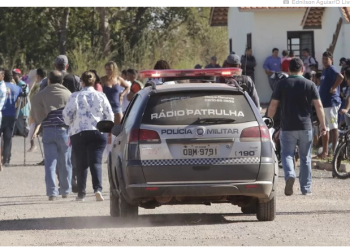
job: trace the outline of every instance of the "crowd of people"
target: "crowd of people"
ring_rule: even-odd
[[[308,47],[302,50],[303,59],[297,58],[293,51],[283,50],[280,58],[278,48],[272,48],[272,55],[266,58],[263,65],[271,89],[273,94],[266,114],[272,118],[278,117],[280,131],[278,135],[281,148],[281,159],[285,174],[286,185],[285,195],[293,195],[293,186],[296,176],[294,169],[294,157],[297,151],[300,159],[300,174],[299,178],[302,194],[311,195],[311,169],[312,147],[318,147],[318,153],[314,158],[327,159],[334,153],[338,140],[338,128],[344,125],[350,126],[350,117],[344,115],[350,113],[350,59],[340,58],[341,71],[338,71],[334,65],[333,55],[328,50],[322,54],[322,71],[319,67],[318,62],[312,55]],[[244,82],[254,87],[254,93],[250,94],[259,109],[258,97],[254,82],[255,78],[254,73],[257,64],[251,48],[247,48],[245,54],[240,57],[233,52],[224,62],[222,67],[242,67],[242,75],[235,78],[241,86]],[[214,68],[219,67],[216,57],[212,57],[210,64],[205,68]],[[278,73],[283,73],[286,77],[280,80],[274,76]],[[194,68],[202,68],[199,64]],[[246,79],[241,81],[242,76]]]
[[[97,201],[103,201],[102,190],[102,157],[110,152],[115,136],[101,133],[96,128],[97,123],[102,120],[114,121],[116,125],[121,123],[124,114],[134,95],[151,82],[159,84],[164,82],[161,78],[148,79],[145,86],[138,78],[138,71],[134,69],[122,69],[120,77],[117,64],[112,61],[105,63],[105,75],[101,78],[93,68],[83,73],[81,77],[68,73],[68,57],[60,54],[55,60],[54,69],[47,74],[43,69],[37,69],[22,77],[19,69],[8,70],[0,69],[0,89],[1,133],[3,138],[2,161],[0,165],[9,166],[11,158],[12,138],[14,132],[29,139],[31,143],[29,151],[34,151],[36,147],[34,139],[41,133],[44,153],[46,193],[50,201],[55,200],[60,195],[66,199],[71,192],[78,193],[76,200],[83,201],[86,194],[86,181],[89,167],[92,178],[93,188]],[[323,151],[319,154],[319,158],[328,158],[328,144],[331,138],[333,151],[336,147],[338,135],[338,113],[347,113],[350,108],[350,59],[341,58],[342,71],[338,72],[333,65],[333,55],[329,52],[324,52],[322,60],[323,68],[322,73],[318,71],[318,62],[311,56],[308,49],[303,50],[304,60],[295,57],[294,52],[282,51],[282,59],[278,55],[278,49],[274,48],[271,55],[265,60],[264,67],[273,93],[267,114],[271,119],[278,113],[281,121],[281,130],[280,137],[282,162],[285,173],[286,184],[285,195],[292,195],[295,176],[293,159],[297,145],[301,162],[300,181],[302,193],[308,196],[311,192],[311,157],[312,143],[322,138]],[[239,56],[233,52],[226,58],[222,67],[242,68],[242,74],[223,79],[218,78],[217,82],[235,83],[242,87],[251,97],[257,108],[260,108],[259,96],[255,87],[254,69],[256,64],[251,48],[247,48],[245,55]],[[167,61],[161,60],[154,65],[155,70],[171,69]],[[277,72],[288,72],[288,78],[278,81],[270,77]],[[314,127],[311,120],[313,107],[315,109],[319,123],[319,128]],[[222,68],[217,63],[217,58],[213,56],[210,63],[204,68]],[[196,70],[203,67],[199,65],[195,65]],[[55,184],[58,176],[59,186]]]
[[[46,194],[50,201],[56,200],[59,195],[66,199],[72,191],[78,194],[76,200],[83,201],[85,197],[88,168],[90,168],[95,196],[97,201],[103,201],[102,190],[102,158],[111,151],[112,141],[111,134],[102,134],[96,128],[97,123],[102,120],[111,120],[116,124],[120,123],[128,105],[135,94],[144,87],[138,79],[138,72],[134,69],[124,69],[120,77],[117,64],[112,61],[105,63],[105,75],[101,78],[95,70],[89,70],[83,73],[81,77],[67,73],[69,66],[67,55],[59,55],[54,62],[54,70],[47,72],[41,68],[29,71],[28,75],[23,75],[19,69],[7,70],[0,68],[0,89],[1,133],[3,142],[1,166],[9,167],[11,158],[12,138],[15,133],[30,140],[31,145],[28,151],[33,151],[37,148],[34,140],[40,134],[42,139],[44,154],[44,159],[42,163],[45,167]],[[155,66],[164,65],[163,61],[159,61]],[[56,185],[56,175],[60,184]]]

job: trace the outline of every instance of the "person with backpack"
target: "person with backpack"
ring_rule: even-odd
[[[260,109],[260,104],[259,97],[256,90],[255,85],[251,77],[244,75],[234,75],[233,74],[232,79],[236,81],[241,88],[249,94],[257,108]],[[227,57],[226,62],[226,67],[242,68],[241,67],[241,61],[239,56],[235,54],[231,54]],[[230,82],[231,81],[227,82],[230,83]]]
[[[303,49],[303,53],[304,59],[303,63],[304,65],[304,74],[306,73],[310,73],[312,71],[318,71],[318,63],[315,59],[315,58],[310,55],[310,50],[308,48],[304,48],[306,49]]]

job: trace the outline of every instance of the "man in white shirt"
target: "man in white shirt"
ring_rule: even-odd
[[[303,60],[304,66],[305,68],[304,73],[310,73],[312,71],[311,67],[314,66],[314,67],[316,66],[316,62],[314,58],[310,55],[310,50],[307,48],[306,47],[303,51],[304,61]]]

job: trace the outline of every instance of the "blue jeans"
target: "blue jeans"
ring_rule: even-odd
[[[107,144],[107,139],[106,134],[101,133],[96,130],[90,130],[88,131],[83,131],[77,134],[71,136],[71,140],[74,153],[76,159],[77,171],[78,197],[83,198],[86,194],[86,184],[88,172],[88,168],[90,167],[90,172],[92,177],[92,181],[94,192],[102,191],[102,161],[103,153]]]
[[[311,183],[312,179],[311,170],[311,153],[313,138],[312,130],[301,130],[299,131],[281,131],[280,135],[281,151],[281,158],[285,176],[286,182],[290,177],[296,178],[294,167],[294,163],[293,163],[295,151],[296,146],[298,145],[299,154],[300,160],[300,171],[299,178],[300,186],[302,193],[307,193],[311,192]]]
[[[3,163],[10,163],[12,146],[12,135],[13,129],[15,122],[15,117],[5,116],[2,117],[1,128],[1,135],[2,133],[4,143],[2,151],[3,161]]]
[[[46,190],[47,196],[68,195],[71,191],[72,168],[71,161],[71,148],[67,146],[68,136],[68,129],[64,127],[44,127],[42,139],[44,151],[45,165],[45,174]],[[59,180],[60,184],[60,188],[58,192],[55,181],[56,177],[56,168],[58,171]]]

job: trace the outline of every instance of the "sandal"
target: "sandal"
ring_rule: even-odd
[[[327,159],[329,157],[328,153],[322,153],[319,155],[317,155],[317,158],[323,160]]]
[[[36,150],[38,148],[35,146],[34,146],[30,147],[31,148],[27,151],[29,152],[32,152]]]

